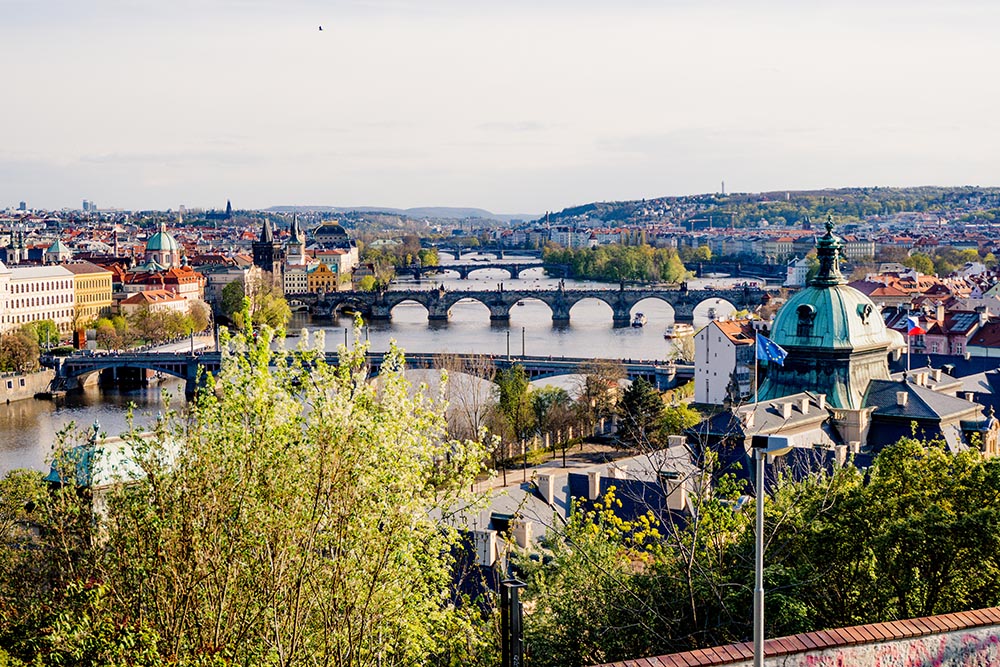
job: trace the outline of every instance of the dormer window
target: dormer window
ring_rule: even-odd
[[[815,307],[809,304],[804,304],[799,306],[796,310],[798,318],[796,335],[799,337],[808,337],[812,336],[813,323],[816,313]]]
[[[858,314],[863,324],[867,325],[870,317],[873,311],[873,305],[865,303],[867,304],[859,304],[857,308]]]

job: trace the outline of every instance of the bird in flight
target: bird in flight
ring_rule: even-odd
[[[323,31],[323,27],[320,25],[318,29],[320,30],[318,31]]]

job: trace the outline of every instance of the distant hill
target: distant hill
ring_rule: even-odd
[[[526,220],[537,218],[538,214],[496,214],[484,209],[460,207],[418,207],[403,209],[388,207],[366,206],[347,207],[329,206],[292,206],[283,205],[269,207],[266,211],[280,213],[303,212],[323,212],[346,213],[350,212],[373,213],[388,213],[416,219],[483,219],[507,222],[514,220]]]
[[[753,193],[705,194],[660,197],[651,199],[595,202],[566,208],[537,219],[551,224],[588,224],[623,225],[657,223],[681,224],[692,229],[714,225],[755,226],[765,220],[772,224],[794,224],[807,220],[819,221],[832,214],[842,222],[907,212],[966,212],[971,219],[992,219],[996,209],[1000,208],[1000,188],[964,186],[958,187],[921,186],[917,187],[866,187]]]

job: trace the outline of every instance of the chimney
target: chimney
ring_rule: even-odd
[[[601,478],[600,471],[591,471],[587,473],[588,477],[588,500],[597,500],[600,494],[600,480]]]
[[[936,318],[939,322],[943,322],[945,318],[945,308],[943,304],[939,302],[936,306]]]
[[[803,415],[808,413],[810,400],[808,397],[803,397],[800,402],[800,409]]]
[[[934,381],[936,382],[940,382],[942,373],[941,369],[932,369],[931,373]]]
[[[897,391],[896,394],[896,400],[897,406],[902,407],[906,407],[908,402],[908,392],[904,391]]]
[[[971,391],[970,391],[963,392],[964,399],[970,402],[974,402],[975,394],[975,393]]]
[[[682,435],[669,435],[667,441],[668,445],[668,449],[672,449],[676,447],[684,447],[686,444],[686,437]]]
[[[792,414],[793,402],[786,402],[781,404],[782,416],[784,420],[790,419]]]
[[[817,397],[819,410],[823,410],[826,409],[826,394],[819,394]]]
[[[532,537],[532,522],[524,519],[519,519],[512,522],[512,533],[515,541],[519,547],[524,548],[528,547]]]
[[[555,493],[555,484],[554,475],[550,473],[541,473],[536,476],[535,483],[542,498],[549,504],[553,504]]]

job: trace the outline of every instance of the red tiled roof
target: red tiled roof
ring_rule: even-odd
[[[771,658],[789,654],[823,650],[836,647],[891,641],[993,625],[1000,625],[1000,606],[984,609],[946,614],[930,617],[909,619],[811,632],[785,637],[765,640],[765,658]],[[601,665],[596,667],[630,667],[634,665],[660,667],[713,667],[748,661],[753,657],[752,644],[740,643],[661,656],[629,660]]]

